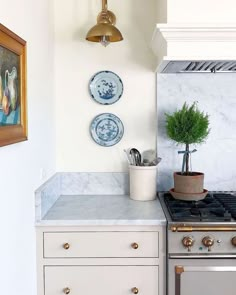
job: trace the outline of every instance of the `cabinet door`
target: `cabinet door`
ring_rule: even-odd
[[[96,257],[159,257],[159,247],[158,232],[51,232],[47,233],[44,233],[44,258],[63,258]]]
[[[45,295],[59,295],[63,294],[78,295],[90,295],[94,294],[103,295],[128,295],[132,294],[155,295],[159,295],[158,276],[158,266],[45,266]]]

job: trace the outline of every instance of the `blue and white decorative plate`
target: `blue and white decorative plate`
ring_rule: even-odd
[[[100,71],[93,76],[90,81],[89,86],[90,93],[94,100],[101,104],[105,105],[109,105],[114,103],[118,100],[119,100],[123,93],[123,85],[122,81],[119,76],[114,73],[110,71]]]
[[[106,147],[112,146],[118,143],[121,139],[124,133],[124,128],[123,124],[119,118],[113,114],[109,113],[104,113],[95,117],[92,122],[90,126],[90,129],[91,135],[95,142],[100,145]]]

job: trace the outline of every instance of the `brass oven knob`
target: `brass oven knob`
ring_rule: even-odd
[[[138,294],[139,293],[139,289],[135,287],[131,289],[132,293],[134,294]]]
[[[203,237],[202,242],[205,247],[208,247],[208,251],[211,251],[211,248],[214,244],[214,239],[212,237],[208,236],[204,237],[204,239]]]
[[[184,246],[185,247],[187,248],[190,253],[191,249],[191,248],[194,244],[194,239],[192,237],[188,236],[187,236],[183,238],[182,243]]]
[[[70,293],[70,289],[67,287],[63,289],[64,294],[69,294]]]
[[[235,246],[236,246],[236,236],[232,238],[231,241],[232,245]]]
[[[131,246],[133,249],[138,249],[139,245],[136,243],[132,243]]]
[[[65,243],[63,246],[64,249],[67,250],[70,248],[70,244],[69,243]]]

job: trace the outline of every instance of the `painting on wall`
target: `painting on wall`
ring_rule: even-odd
[[[25,41],[7,28],[0,24],[0,146],[2,146],[27,140],[27,125],[26,102],[26,41]]]

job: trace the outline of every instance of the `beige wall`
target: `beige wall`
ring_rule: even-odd
[[[123,149],[134,146],[142,150],[156,147],[155,78],[154,68],[155,64],[155,58],[149,46],[155,22],[156,10],[156,0],[118,0],[108,0],[108,7],[117,15],[117,25],[124,37],[124,41],[109,45],[106,49],[97,43],[92,43],[85,40],[86,33],[95,23],[97,14],[101,11],[101,0],[76,0],[72,1],[64,0],[54,0],[55,40],[55,81],[57,137],[56,141],[57,151],[57,171],[127,171],[127,166]],[[120,100],[111,106],[104,106],[97,103],[90,97],[88,90],[88,83],[93,74],[102,70],[112,70],[120,76],[124,85],[124,93]],[[102,147],[96,144],[90,136],[89,127],[92,120],[97,114],[111,112],[118,116],[123,122],[125,131],[123,139],[116,145],[112,147]]]
[[[156,9],[157,13],[156,18],[157,23],[166,23],[167,21],[167,8],[168,0],[156,0]]]

